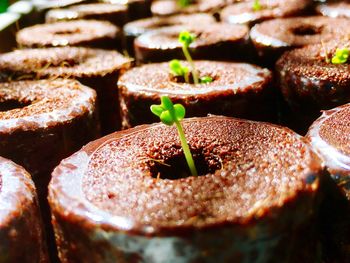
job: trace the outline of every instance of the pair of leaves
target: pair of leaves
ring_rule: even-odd
[[[185,47],[188,48],[190,44],[194,42],[196,38],[195,35],[194,35],[187,31],[182,31],[179,35],[178,41]]]
[[[171,73],[176,76],[184,76],[189,73],[189,68],[185,66],[183,66],[179,60],[175,59],[170,61],[169,65]]]
[[[183,66],[179,60],[178,60],[175,59],[170,61],[169,65],[171,73],[176,76],[181,76],[185,78],[186,79],[188,75],[189,71],[189,68],[185,66]],[[213,78],[209,76],[204,76],[199,79],[199,82],[202,84],[207,84],[213,82]]]
[[[331,60],[332,64],[343,64],[347,62],[349,57],[350,52],[348,48],[343,48],[341,49],[337,48],[335,55]]]
[[[170,71],[171,73],[176,76],[181,76],[185,78],[186,80],[186,76],[188,76],[189,71],[188,67],[182,65],[180,61],[176,59],[174,59],[169,63]],[[213,82],[213,78],[209,76],[204,76],[199,79],[199,82],[202,84],[207,84]]]
[[[161,104],[159,105],[152,105],[151,108],[152,113],[159,117],[162,123],[166,124],[166,125],[170,126],[177,122],[181,121],[185,116],[186,111],[185,110],[184,106],[180,104],[176,104],[174,105],[171,100],[168,96],[162,96],[161,99]]]

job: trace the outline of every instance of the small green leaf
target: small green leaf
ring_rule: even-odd
[[[186,111],[184,106],[180,104],[175,104],[174,106],[174,110],[177,121],[180,121],[185,117]]]
[[[342,62],[339,58],[335,56],[336,57],[333,57],[331,62],[333,63],[331,64],[342,64]]]
[[[333,56],[331,61],[333,65],[334,64],[342,64],[346,63],[349,57],[349,54],[350,52],[348,48],[343,48],[341,49],[337,48],[334,58]]]
[[[178,0],[178,5],[181,7],[186,7],[190,5],[191,4],[191,0]]]
[[[164,110],[162,106],[160,105],[152,105],[151,108],[151,112],[157,116],[160,117],[161,114]]]
[[[166,110],[172,110],[173,108],[173,104],[171,100],[168,96],[162,96],[161,99],[161,103],[162,107]]]
[[[205,76],[200,78],[200,83],[205,84],[207,84],[213,82],[213,78],[209,76]]]
[[[189,71],[188,67],[183,66],[179,60],[175,59],[170,61],[169,65],[171,73],[176,76],[182,76],[184,77]]]
[[[167,110],[165,111],[163,111],[160,116],[160,120],[163,121],[161,122],[169,126],[173,125],[174,123],[174,121],[169,111]]]
[[[162,122],[167,125],[171,125],[176,121],[176,117],[174,115],[174,106],[171,100],[168,96],[162,96],[161,99],[161,104],[159,105],[152,105],[151,108],[152,113],[159,117]]]
[[[195,37],[194,35],[187,31],[182,31],[179,35],[179,39],[178,39],[180,43],[186,47],[188,47],[191,43],[195,41]]]
[[[254,0],[253,5],[253,11],[260,11],[262,9],[262,5],[261,5],[259,0]]]
[[[183,75],[183,71],[182,66],[179,60],[178,60],[175,59],[170,61],[169,65],[171,72],[172,73],[176,76],[181,76]]]

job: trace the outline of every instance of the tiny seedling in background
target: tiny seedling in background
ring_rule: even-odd
[[[261,6],[260,0],[254,0],[253,5],[253,11],[258,11],[262,9],[262,4]]]
[[[196,70],[195,65],[190,54],[189,49],[190,44],[195,40],[195,36],[187,31],[182,31],[179,35],[179,41],[182,45],[182,49],[185,57],[191,68],[191,71],[194,84],[207,84],[212,82],[213,78],[209,76],[206,76],[199,78],[197,68]],[[180,76],[184,77],[186,83],[190,83],[189,76],[189,71],[188,67],[184,66],[180,63],[180,61],[175,59],[175,60],[170,61],[169,67],[172,74],[176,76]]]
[[[349,57],[349,54],[350,52],[348,48],[344,48],[340,49],[338,47],[334,56],[333,56],[331,60],[332,64],[342,64],[346,63]]]
[[[199,82],[198,73],[196,69],[193,61],[191,56],[189,52],[189,47],[191,43],[195,41],[195,36],[187,31],[182,31],[179,35],[179,41],[182,45],[182,49],[185,57],[189,64],[190,64],[193,80],[195,84],[198,84]]]
[[[192,1],[190,0],[178,0],[177,2],[178,6],[183,7],[181,8],[186,7],[190,5]]]
[[[200,78],[200,83],[205,84],[207,84],[213,82],[213,78],[209,76],[205,76]]]
[[[198,175],[193,158],[186,139],[182,126],[180,122],[185,116],[186,111],[183,105],[179,104],[173,104],[171,100],[168,96],[161,96],[161,105],[152,105],[151,108],[152,113],[159,117],[162,123],[171,127],[174,123],[177,128],[181,143],[182,148],[190,171],[192,176],[196,176]]]

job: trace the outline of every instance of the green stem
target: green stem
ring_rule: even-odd
[[[191,1],[189,0],[179,0],[177,1],[179,6],[183,8],[184,7],[186,7],[191,4]]]
[[[186,83],[190,83],[189,80],[189,76],[187,72],[186,74],[185,72],[184,77]]]
[[[198,176],[198,175],[193,158],[188,145],[184,132],[182,126],[179,121],[175,121],[175,124],[178,130],[178,132],[183,150],[184,152],[184,154],[192,176]]]
[[[189,63],[192,69],[192,73],[194,82],[195,84],[199,84],[199,81],[198,74],[193,61],[187,48],[184,44],[182,47],[182,49],[186,59]]]

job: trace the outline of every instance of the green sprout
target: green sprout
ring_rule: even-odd
[[[191,67],[191,70],[193,78],[195,84],[198,84],[199,82],[198,73],[196,69],[193,61],[188,49],[191,43],[195,41],[195,36],[187,31],[182,31],[179,35],[179,41],[182,45],[182,49],[185,57]]]
[[[346,63],[349,57],[349,54],[350,52],[348,48],[343,48],[341,49],[337,48],[335,55],[336,56],[333,56],[331,60],[332,64],[342,64]]]
[[[175,59],[174,59],[170,61],[169,66],[171,74],[175,75],[173,76],[178,76],[183,77],[186,83],[190,83],[189,76],[189,68],[185,66],[183,66],[179,60]],[[199,83],[203,84],[207,84],[213,82],[213,78],[209,76],[206,76],[199,78]]]
[[[200,78],[200,83],[205,84],[207,84],[213,82],[213,78],[209,76],[205,76]]]
[[[253,5],[253,11],[260,11],[262,8],[262,6],[259,0],[254,0]]]
[[[179,35],[179,41],[182,45],[182,49],[185,57],[188,62],[190,65],[194,84],[200,84],[198,83],[204,84],[211,83],[214,79],[209,76],[205,76],[201,78],[198,77],[198,72],[193,61],[189,51],[189,47],[192,42],[195,41],[195,36],[187,31],[182,31]],[[172,60],[169,65],[171,73],[175,75],[176,76],[182,76],[185,78],[185,82],[189,83],[189,77],[188,75],[189,71],[188,67],[183,66],[178,60]]]
[[[162,123],[169,126],[176,125],[180,139],[182,148],[189,168],[192,176],[198,176],[197,170],[195,166],[193,158],[186,139],[182,126],[180,122],[185,116],[186,111],[183,105],[179,104],[173,104],[171,100],[168,96],[161,96],[161,105],[152,105],[151,108],[152,113],[159,117]]]
[[[179,6],[183,8],[189,6],[190,5],[192,1],[190,0],[178,0],[177,3]]]
[[[189,71],[188,67],[182,65],[179,60],[178,60],[175,59],[170,61],[169,65],[171,73],[176,76],[180,76],[184,77],[186,83],[189,83]]]

